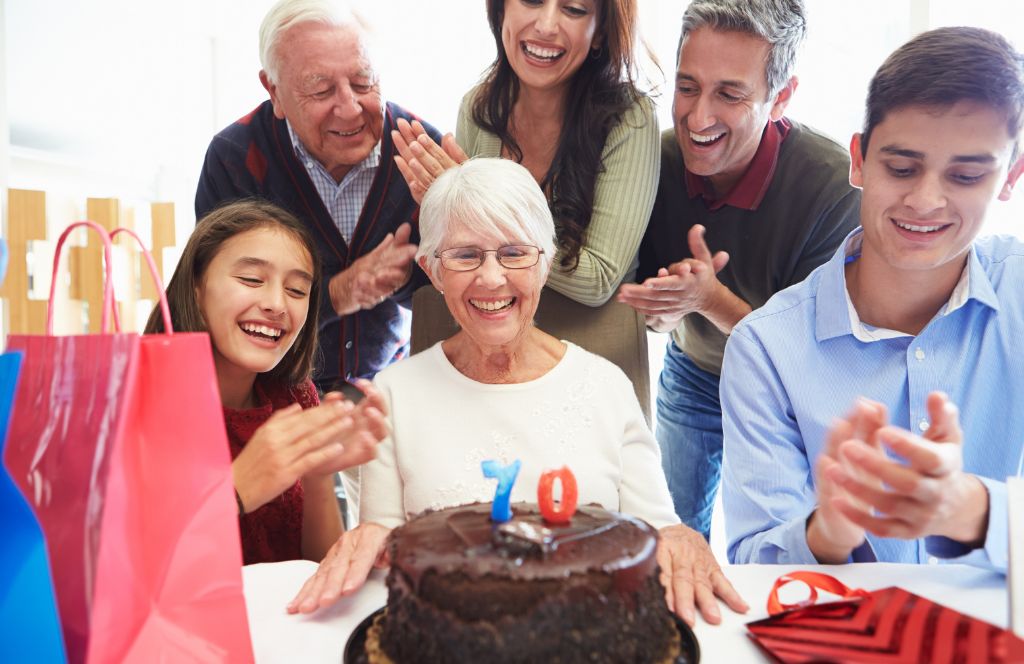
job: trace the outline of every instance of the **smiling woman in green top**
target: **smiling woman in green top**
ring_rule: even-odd
[[[636,269],[636,255],[654,203],[659,173],[659,134],[652,101],[638,89],[634,50],[637,20],[635,0],[488,0],[487,12],[498,55],[481,82],[464,97],[460,109],[455,140],[447,135],[439,147],[417,126],[400,122],[394,136],[402,157],[395,157],[415,197],[420,198],[438,173],[470,156],[505,157],[522,163],[542,186],[556,222],[558,252],[547,282],[549,288],[591,308],[605,305],[622,280],[632,279]],[[640,338],[643,347],[636,350],[646,362],[646,343]]]
[[[633,53],[636,36],[636,0],[488,0],[488,18],[498,54],[481,83],[464,97],[458,116],[456,146],[447,138],[442,152],[422,133],[402,123],[403,136],[395,136],[403,150],[399,164],[418,197],[442,169],[463,158],[458,147],[470,156],[506,157],[523,163],[543,187],[556,220],[559,252],[547,286],[591,307],[606,303],[620,282],[635,271],[635,256],[653,205],[659,173],[659,135],[652,102],[637,87]],[[415,136],[420,144],[408,145]]]

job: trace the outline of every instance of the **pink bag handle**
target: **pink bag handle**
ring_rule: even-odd
[[[173,334],[173,328],[164,286],[152,255],[135,232],[130,229],[123,227],[119,227],[110,232],[109,236],[112,239],[120,233],[125,233],[135,240],[148,266],[157,292],[164,325],[164,330],[166,334]]]
[[[88,227],[98,232],[103,243],[104,261],[104,292],[101,319],[101,332],[105,332],[108,326],[109,314],[113,311],[114,326],[115,332],[120,332],[120,319],[114,302],[113,291],[111,246],[110,234],[104,228],[95,222],[86,220],[74,222],[63,231],[58,240],[55,251],[47,311],[47,323],[46,332],[47,336],[53,336],[53,316],[54,302],[61,252],[64,244],[71,231],[79,227]]]

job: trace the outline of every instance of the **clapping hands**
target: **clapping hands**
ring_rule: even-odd
[[[882,405],[864,400],[859,403],[850,417],[835,424],[830,432],[826,452],[817,464],[817,475],[819,507],[808,522],[808,544],[821,562],[834,562],[827,554],[824,560],[814,545],[837,533],[849,535],[868,532],[880,537],[912,539],[928,536],[943,536],[974,548],[983,545],[987,530],[988,492],[978,478],[963,471],[962,435],[956,407],[944,393],[934,392],[928,396],[926,405],[930,420],[929,428],[920,436],[886,423]],[[839,539],[843,550],[832,551],[832,555],[843,554],[842,563],[857,544],[855,536]],[[899,458],[889,457],[887,450]]]
[[[729,291],[718,281],[716,274],[728,264],[729,256],[725,251],[712,255],[704,239],[704,226],[696,225],[689,230],[688,241],[693,258],[688,258],[659,269],[657,276],[646,279],[642,284],[624,284],[619,288],[618,301],[629,305],[645,316],[648,326],[658,332],[667,332],[676,328],[686,314],[695,312],[705,314],[711,312],[718,302],[715,302]]]
[[[417,121],[410,123],[400,118],[397,123],[397,130],[392,130],[392,139],[399,153],[395,158],[396,164],[408,184],[413,199],[418,203],[422,203],[422,197],[435,179],[446,170],[464,162],[469,158],[457,144],[452,134],[445,134],[440,146],[429,136],[421,123]]]
[[[328,283],[328,290],[333,307],[339,315],[347,315],[363,309],[373,309],[409,280],[412,268],[412,262],[418,247],[410,242],[411,226],[404,222],[393,234],[389,233],[373,250],[354,261],[352,265],[332,277]]]
[[[250,512],[271,501],[305,476],[323,476],[366,462],[374,457],[377,443],[387,435],[386,408],[382,395],[368,381],[362,380],[356,383],[366,396],[357,406],[346,400],[338,393],[327,393],[319,406],[303,410],[300,405],[294,404],[276,411],[255,433],[232,464],[234,484],[246,511]]]

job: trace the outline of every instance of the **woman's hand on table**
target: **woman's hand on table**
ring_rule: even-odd
[[[376,440],[369,440],[380,431],[376,402],[361,411],[349,401],[331,397],[318,406],[303,410],[299,404],[292,404],[275,412],[253,435],[232,464],[233,481],[246,512],[251,512],[274,499],[308,473],[322,472],[325,468],[342,469],[365,461],[373,457]]]
[[[720,598],[733,610],[739,613],[745,613],[749,607],[725,576],[704,538],[691,528],[681,524],[660,528],[657,555],[657,560],[661,570],[661,581],[665,589],[666,601],[670,609],[691,626],[695,623],[695,605],[706,622],[717,625],[722,620],[716,597]]]
[[[396,164],[408,184],[413,199],[418,203],[422,203],[422,197],[435,179],[446,170],[467,160],[468,156],[458,145],[451,133],[445,134],[440,146],[428,135],[422,124],[418,121],[409,122],[400,118],[396,123],[397,129],[392,131],[392,139],[399,153],[395,158]]]
[[[330,606],[342,596],[352,594],[364,584],[372,568],[386,566],[384,545],[391,529],[375,523],[370,522],[361,524],[352,530],[346,532],[331,548],[313,576],[308,579],[295,597],[287,606],[288,613],[310,613],[322,607]]]

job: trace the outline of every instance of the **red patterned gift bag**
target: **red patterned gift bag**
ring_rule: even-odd
[[[1008,631],[968,616],[897,587],[871,591],[849,588],[833,577],[819,573],[798,571],[783,575],[775,582],[768,601],[769,618],[749,623],[748,630],[759,645],[780,661],[788,663],[841,662],[872,664],[914,664],[945,663],[980,664],[1024,661],[1024,642]],[[793,581],[806,583],[811,592],[808,600],[792,605],[782,604],[777,597],[779,588]],[[844,597],[841,601],[816,604],[818,589]]]

